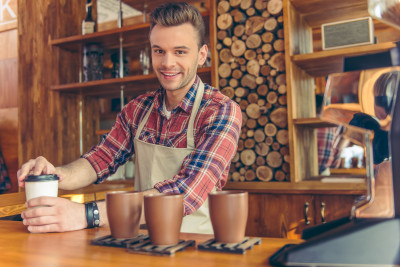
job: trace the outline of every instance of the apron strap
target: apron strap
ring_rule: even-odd
[[[204,91],[204,85],[202,81],[200,79],[200,81],[196,94],[195,100],[193,105],[191,114],[188,125],[187,134],[187,148],[193,149],[195,148],[194,141],[194,121],[195,119],[203,97]]]
[[[140,134],[141,133],[144,126],[148,120],[149,117],[154,106],[154,100],[150,108],[143,119],[142,120],[139,125],[135,135],[135,139],[138,139]]]
[[[191,114],[188,125],[187,132],[187,148],[193,149],[195,148],[194,141],[194,121],[196,117],[204,92],[204,84],[200,79],[200,81],[196,94],[195,100],[193,105]],[[142,120],[139,125],[135,135],[135,139],[138,139],[140,134],[143,130],[144,126],[147,122],[150,115],[153,109],[154,105],[154,100],[150,108],[143,119]]]

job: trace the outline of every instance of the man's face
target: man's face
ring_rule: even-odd
[[[198,65],[202,65],[205,62],[208,50],[206,44],[199,49],[198,44],[198,36],[193,26],[189,22],[178,26],[170,26],[168,27],[157,25],[152,29],[150,36],[150,41],[152,52],[152,63],[153,69],[157,76],[163,88],[168,91],[175,91],[179,90],[188,91],[194,82]]]

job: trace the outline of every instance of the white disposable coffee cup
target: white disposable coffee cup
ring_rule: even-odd
[[[29,201],[31,199],[43,196],[47,196],[56,197],[58,196],[58,187],[59,177],[56,175],[50,174],[52,175],[32,175],[28,176],[25,180],[25,185],[26,201]]]

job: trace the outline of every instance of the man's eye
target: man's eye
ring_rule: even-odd
[[[158,54],[162,54],[164,52],[162,50],[158,49],[153,51],[155,52],[154,53]]]
[[[178,50],[176,53],[180,55],[186,54],[186,52],[181,50]]]

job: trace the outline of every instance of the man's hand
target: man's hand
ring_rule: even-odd
[[[60,182],[62,178],[56,171],[56,168],[45,158],[41,156],[40,156],[35,159],[32,159],[22,165],[21,169],[18,170],[17,174],[18,182],[20,187],[24,187],[24,179],[29,175],[53,174],[58,174],[59,178],[60,176]]]
[[[83,229],[87,227],[87,223],[85,213],[85,208],[84,204],[75,203],[66,199],[55,197],[40,197],[29,200],[26,204],[27,208],[21,215],[23,219],[23,224],[27,226],[28,230],[35,233],[56,232],[63,232]]]

